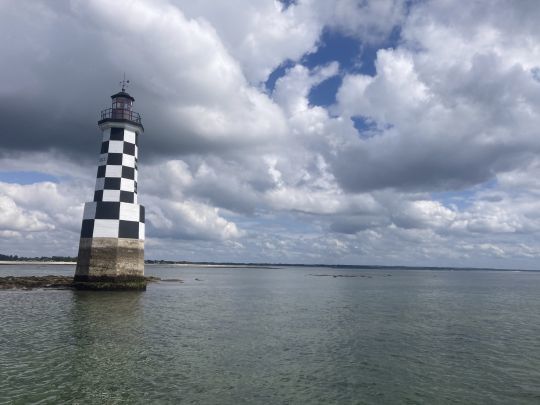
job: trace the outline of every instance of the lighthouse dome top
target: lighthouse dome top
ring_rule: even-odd
[[[112,94],[111,99],[122,98],[130,99],[133,102],[136,100],[129,94],[123,90],[113,95]]]

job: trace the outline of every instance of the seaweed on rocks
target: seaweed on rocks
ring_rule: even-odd
[[[159,277],[140,277],[136,279],[116,280],[75,281],[72,277],[68,276],[49,275],[45,276],[12,276],[0,277],[0,290],[17,289],[27,290],[38,289],[69,289],[115,291],[116,290],[145,290],[148,283],[160,281]]]

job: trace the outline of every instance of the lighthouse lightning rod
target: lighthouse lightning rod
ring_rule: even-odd
[[[125,71],[123,74],[123,80],[120,82],[118,83],[120,84],[122,89],[121,91],[124,92],[125,90],[125,89],[130,82],[129,80],[126,80],[125,75]]]

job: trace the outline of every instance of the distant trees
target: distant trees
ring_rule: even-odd
[[[48,262],[75,262],[77,257],[63,256],[54,256],[48,257],[44,256],[38,257],[20,257],[17,255],[8,255],[0,254],[0,261],[25,261]]]

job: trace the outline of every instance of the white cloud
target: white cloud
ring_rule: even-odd
[[[495,23],[502,20],[502,15],[495,18],[477,15],[478,24],[462,26],[463,13],[480,12],[475,6],[455,8],[455,13],[437,15],[438,7],[431,2],[418,4],[403,26],[405,42],[395,50],[379,50],[376,63],[377,73],[374,78],[353,74],[346,76],[337,97],[336,111],[347,117],[362,116],[369,125],[360,133],[361,137],[350,137],[333,161],[336,176],[345,188],[355,191],[389,187],[406,190],[460,189],[487,181],[498,173],[518,167],[532,158],[534,151],[540,151],[540,139],[537,135],[540,101],[537,95],[540,86],[531,73],[531,62],[514,51],[514,42],[508,45],[504,34]],[[524,41],[522,49],[529,49],[533,54],[537,51],[532,43]]]
[[[319,16],[325,19],[325,24],[336,29],[338,29],[349,35],[355,36],[367,43],[375,43],[383,41],[391,34],[393,29],[402,23],[406,14],[406,2],[402,0],[375,0],[367,1],[345,0],[330,2],[323,0],[318,1],[304,2],[302,4],[310,4],[317,9]]]
[[[212,260],[491,265],[503,263],[533,267],[540,251],[538,162],[540,109],[538,6],[500,1],[488,8],[482,1],[456,5],[451,2],[353,1],[300,0],[285,9],[279,2],[238,0],[232,2],[144,0],[110,2],[73,0],[69,2],[0,3],[0,21],[7,40],[0,43],[0,70],[6,82],[0,90],[0,118],[5,124],[1,138],[0,171],[30,170],[51,174],[59,180],[28,185],[0,184],[0,237],[3,248],[45,254],[76,251],[82,203],[90,198],[100,135],[94,124],[100,106],[107,107],[107,98],[124,69],[132,80],[137,109],[142,111],[146,133],[141,137],[140,200],[147,208],[147,251],[150,255],[179,259]],[[324,30],[337,30],[360,41],[364,47],[382,44],[397,26],[403,35],[394,48],[378,50],[375,77],[341,71],[337,62],[309,68],[301,64],[304,55],[315,50]],[[344,76],[335,105],[328,108],[309,104],[310,89],[336,75]],[[288,60],[291,66],[277,82],[271,95],[261,89],[270,72]],[[352,119],[362,118],[364,125],[358,133]]]
[[[344,113],[350,116],[361,116],[370,117],[383,126],[389,124],[398,126],[406,131],[419,115],[425,115],[429,107],[430,95],[428,87],[420,81],[416,72],[412,55],[401,50],[378,50],[376,65],[377,74],[374,78],[360,75],[350,75],[346,77],[337,97]]]
[[[318,67],[312,71],[301,65],[296,65],[288,70],[284,76],[277,80],[273,96],[277,103],[285,110],[287,114],[292,116],[306,112],[309,108],[307,96],[311,88],[338,73],[339,66],[337,62],[333,62],[325,66]]]
[[[227,220],[219,215],[219,209],[204,204],[188,200],[180,202],[168,201],[160,201],[156,199],[148,199],[150,204],[146,215],[150,236],[169,238],[204,239],[205,240],[223,240],[240,237],[242,233],[233,222]]]
[[[31,232],[49,230],[54,229],[54,226],[46,215],[42,212],[25,210],[17,206],[13,200],[5,196],[0,196],[0,228],[8,237],[12,235],[9,231],[20,231]]]
[[[314,49],[322,27],[315,10],[311,7],[302,3],[285,8],[278,1],[252,0],[236,0],[227,2],[203,1],[186,1],[178,0],[174,2],[191,18],[202,19],[209,22],[219,35],[227,49],[241,65],[244,73],[249,81],[255,84],[265,81],[270,73],[286,59],[297,60],[302,57],[305,53]]]
[[[400,201],[398,211],[392,215],[392,219],[395,224],[405,229],[414,228],[448,228],[456,218],[456,212],[446,207],[437,201],[425,200],[419,200],[415,201]]]
[[[85,16],[98,26],[111,61],[117,61],[119,69],[125,69],[126,64],[137,77],[144,78],[140,84],[149,95],[160,102],[160,109],[146,108],[145,114],[153,113],[178,129],[173,133],[161,135],[175,137],[183,126],[187,133],[194,133],[205,141],[243,145],[255,142],[266,142],[270,139],[284,135],[285,126],[280,111],[267,96],[249,85],[244,76],[240,64],[231,56],[212,26],[203,19],[188,19],[180,9],[166,2],[128,1],[109,2],[97,0],[90,2],[77,2],[76,14],[81,18]]]
[[[356,37],[365,42],[372,43],[383,41],[404,18],[406,10],[404,0],[379,0],[371,1],[339,0],[330,2],[323,0],[300,0],[285,8],[279,1],[255,0],[236,0],[223,3],[208,0],[194,1],[175,0],[174,4],[178,5],[188,17],[199,19],[209,22],[223,41],[224,45],[234,58],[238,60],[248,80],[255,84],[266,80],[269,74],[286,60],[299,61],[306,53],[315,52],[320,35],[325,27],[341,31],[347,35]]]

